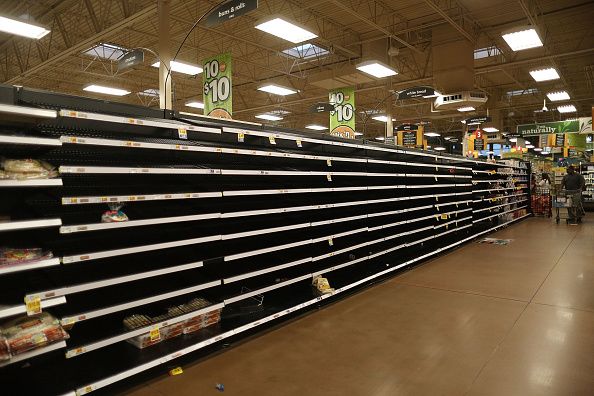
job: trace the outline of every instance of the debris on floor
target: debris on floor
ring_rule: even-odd
[[[483,243],[497,245],[507,245],[513,241],[513,239],[504,239],[488,238],[484,238],[480,240],[479,239],[478,243]]]

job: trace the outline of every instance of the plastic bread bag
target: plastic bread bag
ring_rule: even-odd
[[[1,335],[0,336],[0,361],[2,361],[9,360],[11,357],[9,348],[8,343],[5,337]]]
[[[7,266],[30,263],[47,259],[52,258],[53,254],[50,252],[45,252],[40,248],[0,248],[0,267]]]
[[[110,209],[102,214],[101,221],[102,223],[119,222],[125,222],[129,220],[128,216],[120,209],[124,206],[121,204],[109,204]]]
[[[0,330],[7,341],[10,352],[13,356],[27,351],[45,346],[51,343],[69,338],[69,336],[60,325],[60,321],[45,311],[42,313],[34,316],[22,316],[4,323]]]
[[[11,179],[23,180],[28,179],[43,179],[56,177],[58,174],[54,167],[50,164],[44,161],[29,159],[3,159],[1,163],[3,169],[3,173],[0,177]]]

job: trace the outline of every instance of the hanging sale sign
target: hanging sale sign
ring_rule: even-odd
[[[415,124],[402,124],[398,126],[397,126],[396,130],[399,131],[414,131],[418,130],[419,126]]]
[[[330,134],[336,136],[353,139],[355,138],[355,96],[354,87],[344,87],[330,91],[329,96],[329,102],[334,106],[334,110],[330,111]]]
[[[232,69],[231,54],[228,53],[205,59],[203,63],[204,114],[213,117],[228,119],[232,119]]]

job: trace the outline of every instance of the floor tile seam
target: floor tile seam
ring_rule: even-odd
[[[464,396],[468,395],[474,385],[486,367],[494,357],[500,348],[514,328],[529,306],[530,304],[529,302],[525,302],[525,305],[522,310],[518,315],[510,327],[505,333],[501,339],[493,349],[486,360],[481,367],[464,393]]]
[[[459,290],[445,288],[414,283],[409,282],[396,279],[394,279],[394,283],[400,284],[408,286],[448,292],[460,294],[471,295],[483,297],[493,299],[511,301],[525,303],[529,303],[529,300],[516,299],[508,297],[504,297],[486,294],[483,294],[478,292]]]
[[[559,308],[568,309],[574,310],[587,313],[594,313],[594,309],[581,308],[570,306],[565,306],[553,304],[539,302],[531,301],[530,300],[529,304],[532,304],[544,306],[555,308]]]
[[[550,276],[551,274],[554,270],[559,264],[569,248],[575,239],[577,235],[577,231],[576,230],[573,237],[561,254],[555,263],[549,271],[534,293],[531,297],[529,301],[531,303],[542,288],[544,284]]]

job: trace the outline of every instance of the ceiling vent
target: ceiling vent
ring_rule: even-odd
[[[485,93],[478,91],[462,91],[464,92],[453,93],[444,95],[437,97],[434,104],[434,108],[439,111],[448,110],[456,110],[462,107],[477,107],[486,103],[488,98]]]

